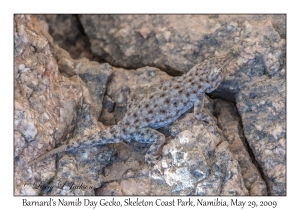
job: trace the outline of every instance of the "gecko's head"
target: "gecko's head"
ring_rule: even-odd
[[[211,86],[212,87],[208,88],[207,92],[210,92],[217,88],[224,77],[229,64],[233,57],[231,54],[229,54],[223,57],[214,57],[206,61],[207,77],[207,84],[208,82]]]
[[[231,55],[227,55],[223,57],[215,57],[208,60],[207,63],[208,69],[210,69],[210,73],[209,75],[211,78],[212,79],[219,75],[222,77],[223,80],[224,74],[225,72],[228,67],[229,64],[232,59],[232,57]]]

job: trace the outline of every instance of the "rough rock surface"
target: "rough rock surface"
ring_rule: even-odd
[[[238,57],[234,67],[231,71],[231,80],[235,80],[235,84],[229,85],[224,82],[224,87],[236,92],[244,82],[244,80],[248,80],[265,72],[271,75],[276,74],[284,63],[285,51],[285,34],[285,15],[99,15],[79,15],[83,27],[90,40],[93,53],[100,56],[113,65],[125,68],[138,68],[146,65],[153,66],[174,74],[180,72],[186,72],[196,64],[204,60],[209,56],[221,55],[229,51],[235,51]],[[242,68],[247,62],[254,59],[263,64],[261,71],[254,72]],[[238,74],[238,80],[235,75]]]
[[[188,113],[182,117],[177,121],[164,129],[170,130],[171,138],[164,147],[162,153],[162,159],[158,160],[152,172],[152,178],[158,181],[167,183],[172,188],[172,195],[248,195],[249,193],[245,187],[239,164],[233,157],[228,144],[224,139],[217,126],[214,118],[211,113],[209,125],[195,118],[193,113]]]
[[[29,167],[28,164],[33,159],[60,144],[66,143],[65,140],[75,135],[79,135],[99,127],[97,119],[100,115],[102,98],[106,88],[106,84],[111,73],[111,68],[108,64],[96,65],[85,60],[85,62],[78,62],[75,69],[79,76],[76,75],[69,78],[62,75],[59,71],[57,62],[52,53],[56,51],[52,39],[39,23],[34,16],[22,15],[15,15],[15,69],[14,73],[15,79],[15,187],[15,195],[35,195],[41,193],[39,188],[33,189],[34,184],[48,182],[55,174],[55,163],[53,156],[46,161],[47,164],[40,163],[33,167]],[[84,83],[86,77],[96,71],[98,77],[92,77],[91,83]],[[95,78],[101,81],[101,86],[95,82]]]
[[[78,15],[91,44],[91,52],[109,62],[101,64],[87,60],[93,57],[78,38],[78,27],[73,27],[74,20],[72,15],[63,16],[57,15],[37,16],[44,21],[40,22],[34,16],[24,15],[15,15],[15,62],[14,66],[15,86],[15,186],[15,195],[194,195],[286,195],[286,175],[285,78],[285,15],[82,15]],[[53,156],[33,166],[27,166],[30,161],[59,145],[66,143],[68,139],[101,129],[115,124],[126,114],[127,108],[172,78],[161,70],[167,71],[176,75],[187,71],[194,65],[213,55],[220,55],[232,50],[236,56],[229,67],[226,77],[217,90],[209,95],[214,98],[218,97],[232,102],[226,102],[220,99],[205,98],[204,118],[200,120],[195,117],[192,109],[170,125],[159,129],[166,137],[166,142],[156,163],[150,166],[144,163],[145,154],[150,145],[134,142],[99,146],[91,148],[79,149],[58,155],[57,162]],[[69,39],[76,44],[63,50],[56,43],[65,43]],[[135,69],[129,70],[114,67],[109,64]],[[55,37],[54,42],[47,30]]]
[[[214,100],[215,104],[214,114],[216,115],[218,124],[230,146],[230,150],[233,154],[233,158],[238,161],[241,170],[245,185],[250,195],[258,196],[267,195],[267,187],[265,182],[262,178],[260,173],[256,166],[253,164],[247,148],[246,140],[244,136],[240,118],[237,111],[235,106],[233,103],[224,101],[219,99]]]
[[[70,53],[71,57],[75,59],[86,58],[90,60],[97,60],[98,58],[91,53],[89,40],[86,36],[77,15],[72,14],[62,15],[48,14],[46,15],[37,15],[38,20],[39,20],[43,26],[49,33],[52,37],[55,44],[56,44],[63,49]]]
[[[237,98],[237,108],[242,120],[245,136],[254,154],[255,158],[261,167],[270,191],[271,195],[286,195],[286,104],[285,100],[286,94],[286,90],[285,79],[276,79],[265,76],[247,84],[248,87],[238,93]]]

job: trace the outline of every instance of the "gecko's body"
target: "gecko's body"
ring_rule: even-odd
[[[57,148],[41,156],[32,162],[32,164],[46,158],[51,155],[59,153],[63,151],[69,151],[75,148],[85,147],[113,143],[118,143],[123,140],[127,141],[134,140],[145,143],[153,143],[146,155],[146,161],[150,161],[160,147],[164,142],[165,136],[154,129],[165,126],[173,122],[195,104],[194,110],[198,112],[202,110],[204,94],[212,91],[218,87],[224,76],[224,73],[231,59],[231,55],[226,57],[212,58],[196,65],[184,75],[176,77],[162,85],[159,89],[149,95],[137,104],[130,108],[122,120],[115,125],[109,128],[87,136],[85,136],[78,141],[74,138],[68,144]]]

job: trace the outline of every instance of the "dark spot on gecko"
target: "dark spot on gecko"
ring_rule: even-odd
[[[180,90],[179,89],[178,94],[182,94],[183,90]]]
[[[134,112],[133,117],[136,118],[137,116],[136,112],[135,114]]]
[[[162,97],[166,96],[165,95],[165,93],[163,93],[159,96]]]
[[[180,87],[181,86],[177,85],[173,88],[175,89],[179,89]]]
[[[137,124],[139,121],[139,119],[135,119],[134,123]]]
[[[203,72],[199,75],[201,76],[205,75],[205,72]]]
[[[148,114],[152,114],[153,112],[153,110],[149,110],[148,113]]]
[[[188,81],[188,82],[192,82],[192,78],[191,77]]]
[[[157,106],[157,104],[154,104],[154,108],[158,107]]]
[[[178,104],[179,103],[175,102],[173,104],[176,108]]]
[[[148,124],[150,122],[149,118],[145,118],[145,120]]]
[[[171,100],[167,98],[166,100],[165,98],[165,103],[169,103],[170,101]]]
[[[154,95],[150,95],[149,99],[153,99],[154,97]]]
[[[166,112],[166,110],[160,110],[160,113],[165,114]]]
[[[186,94],[187,97],[190,97],[190,93],[188,91]]]
[[[191,84],[192,85],[194,85],[195,84],[194,80]]]
[[[149,106],[149,104],[145,104],[145,108],[148,108]]]

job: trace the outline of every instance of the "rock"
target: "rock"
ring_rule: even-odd
[[[218,124],[228,143],[234,159],[237,160],[240,167],[244,182],[245,186],[249,192],[249,195],[260,196],[267,195],[267,188],[265,182],[262,178],[260,173],[256,166],[253,164],[247,148],[246,140],[244,136],[240,118],[237,112],[235,105],[232,103],[228,102],[218,99],[214,100],[215,106],[214,112],[217,117]]]
[[[96,195],[112,196],[117,195],[123,195],[122,192],[122,190],[119,183],[117,182],[111,182],[101,188],[98,189],[96,193]]]
[[[156,67],[174,75],[186,72],[196,64],[201,62],[209,56],[223,55],[232,50],[237,56],[227,78],[228,82],[223,84],[223,88],[236,92],[245,81],[254,76],[259,76],[260,72],[272,75],[278,74],[284,64],[285,46],[285,41],[283,33],[285,30],[285,15],[218,15],[214,16],[208,15],[80,15],[79,17],[85,32],[89,38],[91,45],[91,49],[93,53],[102,57],[108,62],[113,65],[125,68],[138,68],[146,65]],[[255,73],[243,68],[248,62],[252,62],[258,59],[263,65],[261,69]]]
[[[282,39],[286,39],[286,15],[273,15],[271,20],[275,30],[277,31]]]
[[[234,158],[229,148],[229,144],[225,142],[222,134],[216,125],[215,119],[208,110],[212,104],[207,100],[205,107],[205,113],[209,113],[211,122],[207,123],[196,119],[193,113],[188,113],[184,115],[172,124],[162,129],[169,130],[172,137],[164,147],[162,153],[162,158],[157,161],[152,173],[152,179],[159,179],[167,183],[172,188],[172,195],[248,195],[248,191],[245,187],[239,164]]]
[[[15,99],[15,152],[15,182],[14,195],[37,195],[40,190],[35,189],[33,185],[29,183],[33,178],[37,181],[50,179],[55,173],[55,163],[52,157],[48,159],[48,167],[40,171],[33,170],[26,164],[35,157],[54,147],[56,143],[56,139],[63,139],[67,134],[69,129],[73,129],[71,123],[75,115],[71,112],[75,110],[70,109],[69,115],[62,115],[60,114],[72,106],[72,99],[75,104],[80,97],[73,98],[65,95],[67,91],[64,87],[57,84],[63,84],[72,85],[72,81],[62,77],[58,73],[58,69],[55,61],[51,55],[49,43],[51,40],[39,33],[40,28],[35,18],[27,15],[16,15],[14,20],[15,26],[14,30],[15,36],[15,61],[14,65],[15,89],[14,95]],[[68,128],[62,122],[68,124]]]
[[[16,183],[15,195],[36,195],[41,193],[41,189],[35,188],[33,183],[48,182],[55,174],[55,162],[53,157],[49,157],[45,162],[48,164],[39,163],[35,166],[29,167],[28,163],[48,150],[53,149],[56,145],[65,144],[65,140],[69,138],[73,135],[78,136],[89,130],[98,129],[102,129],[97,120],[101,111],[101,105],[107,82],[111,73],[111,67],[107,64],[99,65],[87,60],[73,62],[76,63],[74,71],[84,79],[76,75],[69,78],[62,75],[59,71],[57,61],[52,54],[55,50],[55,46],[51,38],[36,19],[35,16],[23,15],[15,15],[15,50],[16,54],[15,59],[15,124],[15,185]],[[94,74],[97,70],[97,77],[89,77],[89,74]]]
[[[90,60],[97,60],[98,58],[91,53],[89,41],[85,34],[77,15],[68,14],[66,15],[61,15],[48,14],[46,15],[36,15],[37,18],[42,25],[49,34],[53,37],[54,43],[58,45],[61,48],[65,50],[70,53],[71,57],[75,59],[86,58]]]
[[[96,103],[91,108],[85,107],[80,113],[82,116],[78,118],[83,120],[87,124],[83,126],[87,128],[90,126],[86,120],[87,118],[86,116],[91,114],[94,116],[89,119],[93,119],[93,117],[99,118],[102,111],[102,103],[106,89],[106,83],[110,80],[112,72],[112,67],[108,63],[100,64],[94,61],[90,61],[84,58],[77,60],[72,59],[68,53],[56,45],[55,48],[55,56],[58,62],[59,68],[62,73],[68,76],[78,75],[84,82],[87,87],[86,91],[88,92],[84,95],[88,95],[92,97],[92,101]],[[77,122],[78,127],[81,127],[82,122]],[[88,102],[84,104],[90,104],[89,100]],[[92,111],[95,113],[90,113]]]
[[[94,189],[100,187],[102,182],[99,178],[99,174],[101,174],[106,166],[111,163],[112,156],[115,154],[115,150],[110,146],[101,146],[85,149],[80,149],[72,151],[68,154],[62,155],[58,162],[57,171],[51,183],[54,186],[52,190],[48,192],[43,192],[47,195],[86,195],[90,196],[95,195]]]
[[[286,195],[286,104],[285,100],[286,94],[286,86],[284,78],[275,79],[264,76],[245,85],[248,87],[240,91],[237,95],[237,108],[242,120],[244,132],[246,138],[262,170],[271,195]]]

